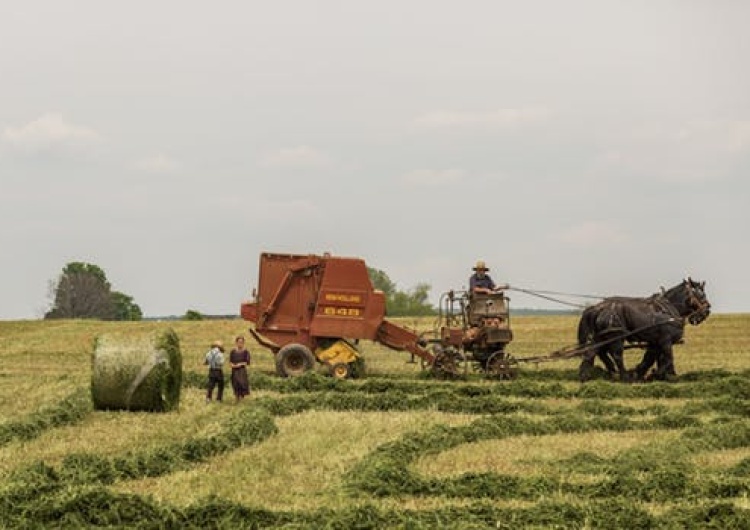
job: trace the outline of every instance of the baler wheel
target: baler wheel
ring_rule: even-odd
[[[293,343],[287,345],[280,349],[276,355],[276,369],[279,376],[286,377],[293,377],[300,376],[309,371],[314,367],[315,359],[309,348],[300,344]]]
[[[345,363],[337,363],[331,366],[330,372],[333,377],[337,379],[348,379],[351,375],[351,370],[349,364]]]

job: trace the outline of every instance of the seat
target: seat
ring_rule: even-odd
[[[508,300],[501,291],[497,293],[483,294],[474,293],[470,296],[468,307],[468,321],[471,326],[481,326],[485,325],[490,321],[499,321],[498,323],[507,325],[509,311],[508,306]]]

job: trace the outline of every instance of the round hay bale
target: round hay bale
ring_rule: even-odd
[[[182,361],[178,338],[175,332],[171,329],[158,336],[129,337],[102,336],[96,339],[92,362],[92,373],[91,388],[93,405],[96,410],[121,410],[162,412],[176,409],[179,404],[182,375]]]

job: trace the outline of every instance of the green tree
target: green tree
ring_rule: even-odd
[[[435,314],[435,309],[429,302],[428,298],[431,287],[426,283],[419,283],[413,288],[407,291],[396,291],[392,297],[388,306],[389,314],[395,316],[425,316]]]
[[[384,271],[369,267],[367,269],[369,277],[373,284],[374,288],[383,291],[387,298],[396,292],[396,285],[388,276]]]
[[[428,283],[420,283],[412,289],[407,291],[398,290],[396,285],[388,276],[384,271],[368,267],[368,274],[375,288],[384,292],[386,300],[387,313],[391,316],[422,316],[435,314],[435,310],[428,300],[431,287]]]
[[[133,297],[117,291],[113,291],[111,294],[115,309],[115,320],[130,321],[138,321],[142,320],[143,316],[141,309],[133,300]]]
[[[50,293],[53,300],[51,309],[45,314],[45,319],[68,318],[90,318],[108,320],[137,320],[142,318],[141,310],[133,301],[132,297],[112,290],[111,286],[103,269],[96,265],[83,262],[71,262],[64,267],[59,277],[50,283]]]
[[[188,309],[183,317],[183,320],[194,321],[198,321],[203,320],[203,316],[199,311],[191,309]]]

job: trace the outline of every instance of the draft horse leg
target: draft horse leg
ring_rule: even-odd
[[[616,353],[608,348],[607,347],[603,347],[598,349],[596,354],[599,358],[604,364],[608,373],[610,379],[615,379],[615,375],[617,368],[615,364],[616,360]]]
[[[634,369],[635,378],[640,381],[644,381],[650,369],[658,360],[660,356],[660,349],[652,345],[648,345],[641,361]]]
[[[619,366],[622,365],[622,344],[620,344],[619,356],[615,347],[614,351],[609,344],[607,344],[586,351],[582,357],[582,361],[579,370],[579,381],[585,382],[591,379],[594,364],[597,357],[604,363],[610,379],[614,379]]]
[[[621,381],[628,381],[628,376],[627,371],[624,364],[624,344],[622,340],[619,340],[611,345],[610,349],[611,355],[615,362],[617,366],[617,370],[619,377]],[[612,369],[611,373],[615,371]]]
[[[579,367],[579,379],[582,384],[587,381],[591,378],[591,374],[594,364],[595,358],[598,354],[598,349],[588,349],[583,353],[581,363]]]
[[[656,377],[660,380],[670,380],[676,378],[676,373],[674,365],[673,347],[671,341],[663,344],[661,350],[661,354],[657,359],[657,364]]]
[[[639,380],[645,380],[650,369],[656,364],[656,369],[654,375],[654,379],[661,380],[668,380],[676,377],[676,372],[674,366],[673,350],[671,342],[667,342],[659,345],[649,345],[644,353],[643,360],[635,367],[635,377]]]

